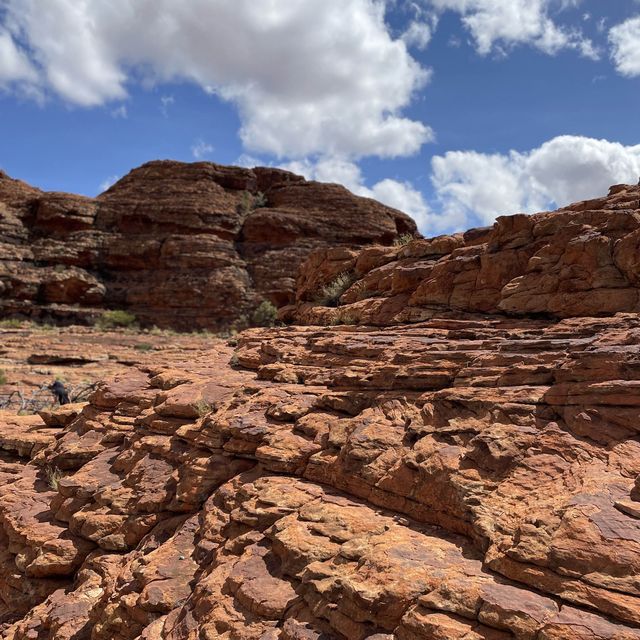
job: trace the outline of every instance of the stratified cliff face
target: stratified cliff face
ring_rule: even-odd
[[[403,247],[375,247],[347,252],[328,249],[314,253],[301,270],[296,307],[286,310],[285,316],[308,324],[338,322],[382,325],[418,321],[444,315],[451,317],[472,313],[552,317],[609,316],[615,312],[640,312],[640,186],[617,185],[612,187],[608,197],[574,204],[557,212],[502,217],[491,227],[454,235],[414,241]],[[347,274],[352,285],[340,296],[338,310],[317,304],[318,291],[339,274]]]
[[[48,430],[23,417],[0,417],[0,435],[7,456],[0,466],[0,598],[3,603],[3,640],[334,640],[640,640],[640,318],[625,305],[639,293],[628,248],[640,223],[638,191],[627,187],[589,213],[586,205],[536,217],[503,219],[490,231],[408,245],[400,249],[366,249],[354,260],[372,296],[348,306],[325,310],[303,302],[297,312],[344,323],[365,307],[378,326],[297,326],[243,332],[235,349],[219,341],[184,365],[144,367],[104,384],[78,414],[45,415]],[[401,272],[412,280],[412,291],[431,291],[436,247],[444,273],[472,274],[442,281],[451,293],[428,307],[411,303],[414,293],[388,295]],[[579,306],[555,305],[515,294],[514,279],[529,291],[543,291],[548,301],[561,290]],[[488,256],[499,277],[484,283],[474,271]],[[341,259],[317,262],[318,284],[336,268]],[[306,298],[313,272],[308,267],[300,281],[299,300]],[[498,269],[500,253],[529,256]],[[533,269],[551,249],[556,249],[543,272]],[[482,312],[472,306],[482,304],[474,289],[488,297]],[[38,441],[29,447],[26,440],[37,426]],[[372,275],[386,263],[388,279]],[[498,305],[509,299],[509,318]],[[421,273],[412,259],[425,261]],[[411,252],[431,250],[418,259]]]
[[[133,171],[97,199],[56,193],[45,193],[0,173],[0,316],[14,315],[63,321],[86,321],[105,308],[123,308],[132,312],[145,324],[184,329],[225,327],[248,315],[265,298],[279,306],[293,300],[296,270],[314,248],[326,246],[358,246],[373,243],[391,244],[398,235],[415,232],[415,224],[408,216],[371,200],[356,197],[340,186],[309,182],[286,171],[264,168],[251,170],[204,163],[151,162]]]

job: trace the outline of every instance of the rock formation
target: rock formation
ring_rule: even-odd
[[[401,247],[375,247],[351,251],[327,249],[314,252],[302,270],[295,306],[283,311],[284,318],[294,317],[298,323],[319,324],[342,322],[382,325],[417,321],[445,315],[449,317],[472,313],[565,318],[610,315],[620,312],[639,312],[640,305],[640,188],[622,185],[613,186],[608,197],[574,204],[556,212],[499,217],[493,226],[450,236],[416,240]],[[340,309],[318,305],[318,292],[341,273],[349,286],[336,301]]]
[[[205,163],[186,164],[166,161],[149,163],[133,171],[96,199],[58,193],[45,193],[0,173],[0,316],[17,316],[61,322],[86,322],[106,308],[122,308],[133,312],[143,324],[190,330],[201,328],[218,329],[243,321],[265,299],[279,306],[293,300],[296,270],[312,250],[325,246],[355,247],[372,243],[392,244],[399,235],[415,232],[415,224],[408,216],[368,199],[356,197],[341,186],[309,182],[291,173],[271,168],[244,169]]]
[[[285,315],[336,326],[295,326],[245,331],[232,346],[218,341],[186,363],[132,370],[104,383],[77,416],[48,414],[22,428],[35,442],[21,444],[19,418],[0,420],[0,432],[10,432],[0,470],[0,593],[3,640],[547,640],[640,640],[640,329],[635,244],[640,233],[640,189],[620,186],[611,197],[540,216],[501,218],[492,229],[394,247],[365,248],[359,253],[324,251],[311,257],[299,280],[298,304]],[[356,279],[335,308],[318,306],[318,290],[343,272]]]

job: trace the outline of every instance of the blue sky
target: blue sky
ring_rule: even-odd
[[[636,182],[640,169],[640,3],[635,0],[287,0],[49,0],[0,0],[0,166],[8,173],[47,190],[62,190],[93,195],[135,166],[152,159],[209,160],[225,164],[285,166],[316,179],[341,182],[356,192],[377,198],[414,215],[424,233],[435,234],[489,223],[499,214],[546,209],[602,193],[612,182]]]

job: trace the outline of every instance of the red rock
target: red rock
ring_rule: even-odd
[[[45,193],[2,175],[0,183],[0,314],[70,321],[92,322],[106,308],[126,308],[145,324],[183,329],[222,328],[237,322],[241,326],[264,298],[280,306],[293,301],[296,271],[312,250],[337,244],[354,247],[375,243],[391,244],[398,235],[417,232],[413,221],[406,215],[368,199],[356,197],[341,186],[310,182],[285,171],[267,168],[245,169],[205,163],[186,164],[160,160],[138,167],[96,199],[57,193]],[[252,206],[259,193],[265,194],[265,206]]]
[[[163,365],[149,360],[102,383],[75,418],[43,414],[50,425],[35,428],[55,434],[30,460],[19,461],[20,446],[7,447],[8,461],[0,464],[0,611],[5,639],[45,638],[107,640],[194,640],[220,638],[231,640],[640,640],[640,446],[638,436],[640,373],[640,319],[635,311],[614,314],[605,304],[598,316],[584,315],[600,274],[608,291],[610,249],[628,235],[633,188],[618,188],[610,198],[575,205],[559,213],[499,220],[495,228],[393,248],[322,251],[323,275],[348,262],[381,296],[360,299],[352,289],[343,296],[344,306],[371,326],[299,326],[247,330],[238,336],[236,352],[219,340]],[[587,264],[576,271],[544,267],[559,282],[572,273],[575,291],[584,286],[580,305],[551,316],[551,296],[542,301],[546,314],[528,317],[523,307],[511,318],[499,308],[510,270],[556,252],[566,264]],[[301,276],[298,306],[290,311],[303,318],[333,318],[343,307],[319,309],[311,299],[315,273]],[[36,421],[0,420],[0,439],[21,443]],[[531,269],[524,274],[533,288],[543,288],[542,275]],[[46,470],[56,466],[65,472],[57,482],[47,483]],[[414,304],[420,290],[434,293],[429,306]],[[624,275],[628,300],[639,284]]]
[[[395,258],[385,249],[385,259],[379,263],[368,260],[375,248],[367,248],[338,264],[327,250],[314,253],[303,266],[298,281],[297,308],[286,312],[285,316],[306,324],[352,323],[384,325],[420,321],[444,314],[457,317],[467,313],[504,313],[515,316],[545,314],[560,318],[598,316],[640,311],[638,244],[640,236],[640,187],[622,185],[607,198],[577,204],[555,212],[502,217],[490,228],[455,236],[444,236],[431,240],[416,240],[395,249]],[[354,283],[341,297],[341,308],[332,310],[317,304],[318,293],[339,271],[352,272]]]

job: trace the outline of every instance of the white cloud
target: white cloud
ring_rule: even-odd
[[[168,118],[169,112],[169,107],[175,103],[175,98],[171,95],[165,95],[160,98],[160,104],[161,102],[160,110],[162,114],[165,118]]]
[[[195,159],[200,160],[210,155],[214,151],[214,147],[212,145],[207,143],[202,139],[198,139],[191,147],[191,153]]]
[[[610,29],[609,34],[609,41],[612,47],[611,55],[618,72],[623,75],[629,77],[640,76],[640,15],[626,21]]]
[[[105,191],[115,184],[120,178],[120,176],[118,175],[112,175],[107,178],[101,183],[99,188],[101,193]]]
[[[463,24],[473,37],[478,52],[484,56],[495,50],[501,51],[506,47],[528,44],[535,47],[548,54],[552,55],[565,48],[577,49],[584,57],[597,58],[596,46],[577,29],[559,26],[549,15],[552,5],[559,3],[560,10],[579,3],[576,2],[564,2],[560,0],[429,0],[430,4],[440,11],[451,10],[461,14]]]
[[[309,160],[297,161],[284,164],[283,168],[301,175],[311,180],[341,184],[357,195],[373,198],[389,206],[404,212],[413,217],[422,233],[427,235],[432,234],[442,229],[441,219],[432,213],[421,192],[417,190],[408,182],[386,179],[375,184],[370,188],[366,186],[362,173],[358,165],[344,158],[324,157],[315,162]]]
[[[636,183],[640,174],[640,146],[625,146],[618,143],[577,136],[559,136],[526,153],[512,151],[507,154],[488,155],[469,151],[450,152],[432,160],[432,180],[442,207],[442,217],[454,227],[461,229],[474,224],[490,224],[497,216],[519,212],[530,213],[606,194],[609,186],[615,183]]]
[[[111,110],[111,116],[114,118],[120,118],[124,119],[128,118],[128,113],[126,105],[121,105]]]
[[[312,154],[389,157],[412,154],[433,136],[431,130],[422,123],[402,116],[402,111],[411,101],[415,91],[428,80],[428,73],[409,54],[404,40],[392,38],[384,20],[385,0],[269,0],[261,3],[254,0],[191,0],[187,2],[161,0],[2,0],[9,31],[28,44],[32,66],[38,68],[38,85],[72,103],[89,107],[127,97],[127,84],[137,82],[189,81],[238,105],[242,121],[241,137],[247,150],[273,154],[280,157],[301,157]],[[17,52],[24,60],[27,50]]]
[[[402,36],[402,40],[406,43],[408,47],[414,47],[420,50],[424,50],[430,42],[437,25],[437,17],[433,15],[423,19],[415,19],[411,21],[408,27]]]
[[[0,26],[0,87],[7,87],[10,83],[35,82],[37,75],[35,70],[24,53],[19,50],[10,33]]]

